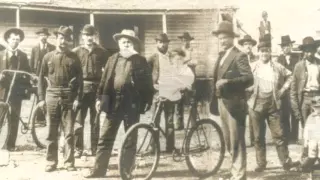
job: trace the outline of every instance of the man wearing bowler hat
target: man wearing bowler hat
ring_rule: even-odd
[[[284,134],[289,142],[292,143],[298,143],[299,123],[294,116],[291,108],[289,91],[287,91],[283,97],[281,106],[282,104],[281,110],[282,108],[281,120],[283,124],[284,130]],[[278,44],[281,46],[282,50],[282,54],[279,56],[277,61],[286,68],[292,72],[293,72],[295,66],[299,60],[299,56],[292,53],[292,46],[295,41],[292,41],[289,35],[286,35],[281,37],[281,44]]]
[[[83,140],[84,122],[89,108],[90,113],[91,139],[91,147],[92,155],[95,155],[99,136],[99,117],[100,113],[97,114],[95,107],[96,93],[102,74],[102,70],[106,63],[108,57],[106,50],[95,42],[96,30],[94,26],[88,24],[83,27],[82,33],[82,37],[84,44],[73,49],[73,52],[75,52],[80,60],[83,73],[84,86],[83,93],[82,101],[86,103],[81,104],[80,110],[77,115],[75,127],[75,158],[80,158],[82,154],[83,150]]]
[[[0,52],[0,61],[1,59],[0,67],[0,71],[7,69],[14,70],[19,70],[23,71],[30,72],[30,68],[28,59],[26,53],[22,52],[19,48],[20,43],[24,40],[24,33],[21,29],[15,28],[11,28],[4,33],[4,39],[7,43],[7,48],[3,51]],[[14,84],[12,91],[9,101],[11,105],[11,115],[9,123],[9,131],[7,139],[5,144],[3,148],[11,151],[15,150],[15,145],[18,132],[19,124],[19,120],[21,109],[22,100],[31,98],[27,90],[31,89],[30,78],[23,75],[19,75]],[[10,84],[13,76],[9,74],[3,74],[0,78],[0,100],[5,101],[7,97]]]
[[[245,35],[242,39],[238,40],[238,44],[242,46],[244,52],[247,56],[249,63],[250,67],[257,59],[255,55],[254,55],[252,51],[253,47],[257,44],[257,41],[253,39],[250,35]],[[249,128],[250,146],[253,146],[254,141],[253,128],[251,119],[249,117]],[[250,97],[251,93],[249,92],[247,92],[247,100]]]
[[[223,21],[218,25],[218,29],[211,33],[219,39],[219,46],[220,50],[218,58],[214,64],[213,75],[214,73],[213,82],[213,95],[210,107],[211,113],[218,115],[219,113],[222,121],[222,128],[227,150],[232,157],[231,168],[232,179],[239,180],[246,180],[246,156],[245,135],[246,105],[246,96],[245,89],[253,84],[253,79],[252,73],[248,62],[247,55],[243,53],[237,48],[233,44],[236,35],[233,30],[233,24],[227,21]]]
[[[32,72],[36,74],[37,75],[39,75],[42,62],[42,60],[45,54],[54,50],[55,50],[55,46],[51,44],[47,41],[50,34],[48,28],[41,28],[35,33],[38,35],[39,39],[39,41],[37,45],[32,48],[31,52],[30,65]]]
[[[39,106],[46,109],[48,120],[48,129],[47,142],[48,140],[46,158],[47,164],[45,170],[47,173],[56,170],[58,163],[58,135],[59,127],[62,126],[65,141],[64,158],[64,165],[67,171],[72,171],[76,170],[74,166],[74,127],[76,111],[79,107],[82,98],[83,86],[81,63],[76,54],[70,51],[67,43],[71,41],[72,31],[68,26],[61,26],[58,30],[54,32],[56,39],[56,50],[49,52],[44,56],[42,65],[40,70],[38,86]],[[45,87],[45,77],[49,80],[50,84],[46,89]]]
[[[319,45],[313,38],[309,36],[304,38],[299,48],[304,54],[303,60],[298,62],[295,67],[293,71],[293,80],[290,89],[290,95],[291,107],[293,110],[294,115],[297,121],[300,121],[302,129],[302,135],[303,133],[304,125],[307,118],[311,112],[312,99],[316,96],[320,96],[320,67],[315,57],[316,50]]]
[[[172,70],[175,65],[171,58],[171,52],[168,50],[170,41],[166,33],[161,33],[155,37],[157,48],[157,52],[147,59],[150,65],[151,65],[153,82],[153,86],[156,92],[156,100],[159,93],[159,89],[161,89],[163,85],[159,82],[163,82],[163,78],[168,77]],[[165,114],[166,134],[167,135],[166,142],[166,152],[172,152],[175,146],[175,142],[174,121],[175,110],[178,100],[172,101],[166,100],[161,111],[157,115],[156,121],[160,121],[162,110]],[[160,102],[155,102],[154,109],[155,111]]]
[[[94,167],[90,173],[85,176],[87,178],[96,178],[105,176],[110,160],[115,138],[122,121],[123,121],[125,132],[135,123],[139,122],[140,114],[144,113],[149,110],[152,104],[153,90],[151,73],[147,62],[145,58],[138,54],[136,50],[134,49],[135,45],[140,45],[140,41],[133,30],[125,29],[120,33],[116,33],[113,38],[118,44],[120,51],[108,58],[97,92],[96,109],[106,112],[106,118],[102,127],[97,150]],[[124,165],[125,170],[129,173],[133,162],[133,158],[135,151],[136,137],[132,137],[133,148],[129,148],[126,154],[127,164]]]

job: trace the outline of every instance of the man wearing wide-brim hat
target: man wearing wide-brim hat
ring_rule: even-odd
[[[97,89],[102,76],[103,71],[102,70],[106,63],[108,58],[108,54],[105,49],[95,42],[96,35],[97,33],[95,27],[87,23],[83,28],[81,32],[81,36],[84,44],[77,47],[72,50],[75,52],[80,60],[83,73],[84,86],[83,93],[82,101],[87,103],[83,103],[78,113],[76,118],[75,133],[75,158],[81,158],[84,146],[84,133],[83,135],[85,120],[88,108],[90,112],[90,116],[89,120],[91,128],[91,151],[92,155],[96,154],[97,145],[99,136],[99,128],[100,124],[99,113],[97,114],[95,107],[96,95]]]
[[[291,107],[293,111],[295,117],[298,122],[300,121],[302,129],[302,135],[305,122],[307,118],[311,112],[311,102],[314,97],[320,95],[320,67],[315,57],[316,51],[319,45],[312,37],[308,36],[303,39],[302,43],[298,48],[303,52],[304,56],[302,60],[297,63],[294,69],[293,74],[293,80],[291,84],[290,91],[290,95]]]
[[[40,70],[38,86],[39,106],[43,108],[46,108],[49,132],[47,137],[48,145],[47,143],[46,165],[45,172],[51,172],[57,169],[58,161],[58,130],[61,124],[65,140],[64,161],[64,166],[68,172],[76,170],[74,166],[74,134],[75,112],[79,107],[82,99],[83,85],[81,63],[76,54],[68,49],[68,44],[72,39],[71,37],[73,33],[69,27],[65,26],[61,26],[54,33],[56,37],[56,49],[46,54],[43,59],[42,65]],[[46,77],[50,82],[47,88],[45,86],[46,81]]]
[[[249,117],[252,122],[254,133],[254,144],[256,152],[257,167],[253,170],[257,172],[261,172],[265,170],[267,165],[266,145],[265,138],[266,127],[265,125],[267,120],[276,148],[280,162],[284,170],[288,171],[292,167],[296,165],[291,159],[289,155],[288,144],[284,134],[281,119],[281,108],[282,98],[287,90],[289,89],[292,79],[291,72],[279,63],[272,61],[271,49],[271,45],[269,41],[263,41],[258,44],[259,54],[259,60],[251,66],[254,77],[254,85],[248,89],[252,90],[252,94],[248,100],[248,107]]]
[[[213,92],[212,101],[210,107],[211,113],[216,114],[220,114],[220,118],[222,119],[222,128],[226,144],[226,147],[232,157],[232,168],[231,173],[233,179],[242,180],[246,180],[246,157],[245,136],[246,106],[246,96],[245,89],[253,84],[253,78],[246,54],[243,53],[233,45],[234,39],[238,35],[234,33],[232,23],[227,21],[223,21],[218,25],[218,29],[211,33],[219,39],[219,50],[220,50],[218,58],[214,63]]]
[[[113,37],[118,44],[119,48],[119,52],[116,53],[109,58],[105,67],[97,92],[96,107],[97,111],[102,111],[106,113],[106,118],[102,127],[97,150],[94,167],[90,173],[85,176],[87,178],[93,178],[104,177],[107,171],[113,147],[117,132],[122,121],[124,121],[124,129],[127,130],[135,123],[139,122],[140,114],[144,113],[151,108],[153,94],[152,79],[148,64],[145,58],[138,54],[134,48],[134,43],[140,46],[140,41],[133,30],[125,29],[120,33],[116,33]],[[132,167],[131,166],[134,160],[132,156],[122,157],[127,160],[125,170],[130,175]],[[132,143],[137,143],[132,140]],[[132,149],[133,153],[136,150]],[[132,139],[136,139],[133,136]]]
[[[24,39],[24,33],[21,29],[17,28],[9,28],[4,34],[4,39],[7,44],[7,48],[3,51],[0,52],[0,71],[7,69],[12,70],[19,70],[23,71],[30,72],[30,68],[27,56],[27,54],[19,49],[19,45]],[[3,148],[10,151],[14,151],[18,132],[19,124],[19,119],[21,110],[22,100],[30,98],[30,91],[31,86],[30,82],[30,78],[19,74],[14,86],[13,85],[11,96],[9,101],[11,105],[11,115],[9,123],[9,132],[7,140]],[[11,82],[13,74],[3,74],[0,78],[0,100],[5,101],[8,94],[9,86]]]
[[[282,103],[282,113],[281,118],[284,125],[283,124],[284,129],[284,133],[286,137],[290,143],[297,143],[298,141],[299,127],[299,123],[294,117],[291,107],[290,103],[289,92],[285,92],[287,93],[283,96]],[[290,71],[293,72],[295,66],[299,60],[299,55],[297,54],[292,53],[292,47],[294,42],[295,44],[295,41],[291,40],[290,36],[288,35],[284,35],[286,36],[281,36],[281,41],[280,45],[282,49],[282,54],[278,57],[277,61]]]
[[[38,36],[39,42],[32,48],[31,52],[30,63],[31,71],[37,75],[39,75],[41,66],[42,64],[42,60],[45,54],[54,50],[55,50],[55,46],[50,43],[47,41],[50,34],[48,28],[41,28],[35,32]]]

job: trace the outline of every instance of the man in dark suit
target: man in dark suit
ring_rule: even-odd
[[[233,42],[236,35],[233,30],[233,24],[227,21],[222,21],[218,26],[217,30],[212,32],[212,34],[217,36],[219,40],[219,45],[221,51],[217,60],[214,65],[213,90],[213,98],[211,104],[211,112],[215,114],[219,113],[221,118],[223,135],[226,143],[226,147],[232,158],[232,170],[231,168],[232,179],[239,180],[246,180],[246,156],[245,133],[246,107],[246,96],[245,89],[253,84],[253,76],[248,61],[247,56],[234,46]]]
[[[305,37],[303,41],[302,45],[300,45],[300,49],[304,52],[304,59],[298,62],[295,67],[293,73],[293,80],[290,89],[290,94],[291,106],[293,110],[296,119],[301,122],[302,130],[303,131],[305,121],[311,112],[311,104],[312,98],[320,95],[320,67],[315,57],[316,49],[319,45],[314,40],[312,37]]]
[[[37,75],[39,75],[40,70],[42,62],[42,60],[45,54],[54,50],[55,50],[55,46],[47,42],[47,40],[50,35],[50,34],[47,28],[40,28],[36,33],[39,37],[39,43],[35,46],[32,48],[31,52],[30,63],[31,71]]]
[[[250,67],[257,59],[255,55],[254,55],[252,51],[253,47],[257,44],[257,41],[253,39],[250,35],[245,35],[243,38],[238,41],[238,44],[242,46],[244,52],[247,56]],[[249,117],[249,128],[250,146],[253,146],[254,141],[253,128],[251,119]],[[247,100],[250,97],[251,93],[249,92],[247,92]]]
[[[105,176],[109,163],[109,161],[118,129],[122,121],[124,121],[125,131],[126,131],[135,123],[139,122],[140,114],[145,112],[151,108],[153,95],[152,78],[150,70],[146,59],[138,54],[134,49],[134,44],[138,44],[141,42],[133,30],[124,29],[121,33],[118,33],[113,36],[114,40],[119,44],[120,51],[111,56],[108,60],[103,73],[101,81],[98,87],[97,94],[96,109],[106,112],[106,118],[102,127],[97,150],[94,168],[89,174],[84,177],[89,178],[96,178]],[[125,170],[130,171],[133,160],[132,156],[128,155],[125,159],[127,159]],[[133,144],[136,144],[136,138],[132,138]],[[135,152],[135,149],[130,149],[133,156]]]
[[[281,120],[283,124],[284,130],[284,134],[289,143],[297,143],[298,139],[299,129],[299,123],[295,118],[292,111],[290,101],[290,97],[289,92],[286,92],[282,98],[281,109]],[[281,37],[281,44],[279,44],[281,47],[283,52],[284,53],[279,56],[277,61],[286,68],[290,71],[293,72],[294,68],[296,64],[299,60],[299,56],[292,53],[292,44],[296,41],[292,41],[289,35],[286,35]]]
[[[0,52],[0,61],[1,59],[0,67],[0,71],[7,69],[14,70],[19,70],[23,71],[30,72],[30,67],[28,61],[27,55],[19,49],[20,42],[24,40],[24,33],[21,29],[15,28],[11,28],[4,33],[4,39],[8,45],[5,50]],[[25,91],[31,88],[30,80],[27,76],[19,75],[13,87],[11,97],[10,95],[9,101],[11,105],[11,115],[9,123],[9,132],[6,143],[4,147],[10,151],[15,150],[15,145],[18,132],[19,124],[19,120],[21,109],[22,99],[29,99],[30,94]],[[1,100],[5,101],[7,97],[8,93],[9,86],[12,79],[12,74],[3,74],[0,78],[0,96]]]

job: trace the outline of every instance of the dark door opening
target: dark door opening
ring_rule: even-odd
[[[98,26],[100,39],[100,44],[110,52],[113,54],[119,50],[118,47],[117,43],[113,40],[113,35],[117,33],[119,33],[124,29],[129,29],[134,30],[141,41],[142,42],[144,41],[144,37],[143,18],[135,16],[121,16],[117,15],[119,16],[108,16],[99,18]],[[138,47],[137,48],[138,53],[139,52],[143,51],[142,46]]]

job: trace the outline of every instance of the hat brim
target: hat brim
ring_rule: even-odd
[[[184,39],[183,38],[189,41],[195,40],[194,39],[194,37],[190,37],[182,36],[176,36],[180,39]]]
[[[58,31],[54,31],[53,33],[56,37],[59,33],[60,34],[64,36],[65,36],[66,40],[68,41],[72,41],[71,35],[68,35],[68,36]]]
[[[39,31],[34,34],[40,35],[38,34],[44,34],[48,36],[52,35],[51,34],[47,32]]]
[[[307,49],[311,49],[311,48],[315,50],[319,47],[319,44],[314,43],[314,44],[303,45],[299,45],[298,47],[301,51],[305,51]]]
[[[113,38],[115,42],[118,42],[119,39],[123,37],[127,38],[131,40],[136,43],[140,44],[140,39],[139,39],[135,37],[119,33],[115,33],[117,34],[113,35]]]
[[[282,46],[295,43],[297,41],[290,41],[292,42],[277,44],[281,46]]]
[[[156,41],[169,42],[171,41],[169,39],[163,40],[165,39],[155,38]]]
[[[239,43],[242,47],[244,43],[246,42],[250,42],[254,45],[252,46],[256,46],[257,45],[257,41],[253,39],[241,39],[238,41],[238,45]]]
[[[21,29],[17,28],[12,28],[8,30],[4,33],[4,39],[6,42],[9,37],[11,33],[19,34],[20,35],[20,39],[21,43],[23,41],[25,37],[24,33]]]
[[[227,31],[223,31],[220,30],[216,31],[212,31],[211,34],[215,36],[220,35],[218,34],[224,33],[229,34],[235,37],[239,37],[240,35],[233,32]]]

